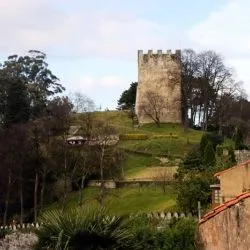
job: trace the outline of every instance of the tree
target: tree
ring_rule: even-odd
[[[41,113],[46,105],[48,98],[55,94],[60,93],[64,90],[64,87],[59,83],[59,79],[54,75],[48,67],[48,65],[45,60],[46,60],[46,54],[42,52],[35,50],[30,50],[27,56],[23,56],[13,55],[8,57],[7,61],[5,61],[0,69],[0,79],[10,80],[21,81],[25,86],[29,95],[29,100],[31,113],[35,118]]]
[[[167,109],[169,105],[168,104],[168,100],[166,100],[163,96],[156,92],[148,91],[145,95],[147,102],[146,104],[142,105],[142,109],[148,117],[149,117],[154,121],[158,128],[159,127],[160,127],[162,117],[164,112],[164,109]]]
[[[215,153],[212,143],[212,142],[209,141],[206,146],[204,150],[204,158],[203,163],[206,167],[210,167],[210,168],[215,166],[216,162]]]
[[[195,90],[195,79],[197,78],[198,66],[197,54],[193,50],[189,49],[186,49],[182,51],[181,58],[181,71],[182,69],[181,76],[182,74],[181,81],[181,90],[182,98],[181,102],[182,108],[182,112],[185,130],[188,130],[187,129],[189,125],[188,116],[188,112],[191,108],[192,111],[192,105],[193,93]],[[193,123],[193,119],[191,119],[192,121]],[[193,114],[193,112],[190,113]]]
[[[210,124],[215,121],[215,109],[219,114],[221,110],[217,107],[224,105],[220,100],[221,96],[231,95],[232,96],[239,92],[239,85],[234,80],[232,70],[226,66],[221,56],[213,51],[204,51],[197,53],[190,49],[182,51],[182,105],[185,128],[187,128],[188,118],[188,114],[190,114],[191,125],[198,124],[202,127],[203,130],[207,130]],[[218,125],[221,121],[217,115],[216,125]]]
[[[137,87],[138,83],[136,82],[132,82],[130,85],[129,89],[125,90],[121,95],[118,101],[118,109],[121,110],[129,110],[134,109],[136,100],[136,95]]]
[[[182,170],[186,172],[192,170],[197,170],[201,171],[205,169],[204,168],[202,164],[202,159],[200,151],[197,147],[195,147],[187,154],[183,162],[182,168],[179,169]]]
[[[96,106],[93,100],[91,99],[87,96],[79,92],[74,92],[70,97],[70,99],[73,105],[73,111],[77,113],[87,113],[92,112],[96,110]]]
[[[191,172],[182,179],[177,182],[177,203],[179,207],[183,211],[190,212],[194,214],[197,214],[198,210],[197,209],[197,205],[198,201],[200,201],[202,205],[202,207],[206,207],[210,204],[211,200],[211,191],[210,186],[213,181],[213,179],[210,175],[205,173],[201,174],[195,174]]]

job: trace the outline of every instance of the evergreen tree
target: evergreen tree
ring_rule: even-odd
[[[216,162],[215,152],[213,147],[212,142],[209,141],[206,146],[204,150],[204,156],[203,160],[204,166],[208,167],[212,167],[215,166]]]
[[[234,151],[234,149],[233,148],[229,148],[228,154],[229,156],[229,161],[231,166],[237,163],[236,158]]]
[[[205,148],[207,144],[210,140],[209,135],[205,133],[204,135],[203,133],[200,143],[200,152],[203,157],[204,154]]]
[[[241,149],[244,143],[243,139],[243,135],[240,129],[240,128],[237,127],[235,130],[235,135],[234,133],[233,139],[235,144],[235,148],[236,150]]]
[[[130,85],[129,89],[125,90],[121,95],[120,99],[118,101],[118,109],[123,110],[129,109],[133,109],[135,106],[136,98],[137,84],[139,83],[135,82],[132,82]]]
[[[189,152],[185,158],[183,163],[183,167],[184,171],[195,170],[201,170],[203,169],[201,155],[198,149],[196,148],[193,149],[193,150]]]

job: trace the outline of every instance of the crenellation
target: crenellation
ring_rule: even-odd
[[[162,50],[157,50],[157,54],[160,55],[162,55]]]
[[[177,50],[174,51],[176,52],[172,52],[172,50],[167,50],[165,54],[162,50],[157,50],[154,54],[154,51],[152,50],[148,50],[145,54],[143,50],[138,50],[138,55],[142,56],[143,54],[143,56],[150,55],[170,55],[172,56],[176,55],[180,55],[181,54],[181,50],[177,49]]]
[[[149,56],[153,54],[153,50],[148,50],[148,54]]]

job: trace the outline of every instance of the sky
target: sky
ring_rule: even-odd
[[[227,65],[235,69],[237,80],[242,80],[244,89],[250,94],[250,77],[249,73],[250,59],[250,0],[244,0],[111,0],[0,0],[0,21],[1,25],[0,54],[0,62],[3,62],[11,54],[23,55],[32,49],[40,50],[46,53],[49,66],[53,73],[60,78],[60,83],[66,87],[66,94],[74,92],[80,92],[93,99],[98,107],[112,109],[117,108],[117,101],[123,91],[129,87],[131,82],[137,81],[137,50],[160,50],[192,48],[197,51],[211,49],[221,54],[224,58]]]

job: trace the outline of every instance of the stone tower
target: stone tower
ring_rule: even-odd
[[[151,92],[161,97],[162,100],[167,103],[161,111],[161,116],[160,123],[181,123],[181,51],[177,49],[175,53],[171,53],[171,50],[168,50],[166,54],[159,50],[155,54],[151,49],[145,55],[142,50],[138,50],[138,85],[137,89],[135,111],[137,115],[140,124],[151,123],[154,121],[146,114],[145,107],[150,106],[149,103],[148,93]]]

